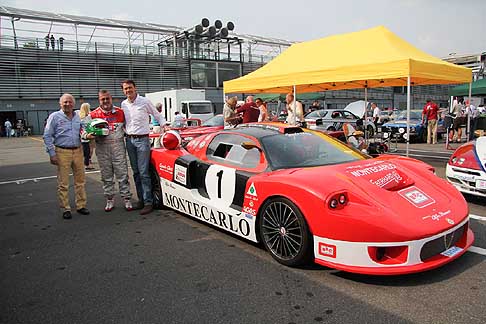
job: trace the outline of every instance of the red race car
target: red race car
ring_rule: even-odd
[[[184,149],[180,145],[180,138],[176,132],[167,132],[163,138],[164,149],[153,150],[151,158],[154,204],[159,207],[168,207],[254,242],[261,242],[277,261],[288,266],[296,266],[312,260],[322,265],[355,273],[388,275],[412,273],[432,269],[450,262],[464,253],[473,242],[474,236],[469,227],[468,206],[461,194],[444,180],[434,175],[432,167],[420,161],[399,156],[383,155],[374,159],[323,133],[278,123],[240,125],[236,128],[206,135],[193,140]]]
[[[185,146],[190,141],[202,135],[209,134],[224,129],[224,119],[222,114],[218,114],[204,122],[200,125],[192,125],[188,127],[182,128],[176,128],[172,127],[169,129],[177,130],[181,136],[182,142],[182,146]],[[343,131],[322,131],[325,133],[341,140],[346,141]],[[150,134],[150,137],[153,138],[160,136],[160,134]]]
[[[224,119],[222,114],[214,116],[202,123],[202,125],[198,127],[193,127],[182,130],[179,132],[182,139],[183,145],[187,144],[190,141],[201,135],[208,134],[224,129]]]
[[[464,193],[486,198],[486,136],[482,136],[474,140],[462,145],[453,153],[446,166],[446,174],[447,180],[451,183],[460,191]]]

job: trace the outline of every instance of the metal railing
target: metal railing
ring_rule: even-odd
[[[273,59],[276,56],[254,54],[248,55],[240,53],[239,50],[229,51],[222,45],[220,50],[214,46],[207,48],[203,46],[197,50],[189,50],[185,47],[159,46],[155,43],[149,45],[129,44],[95,42],[85,42],[59,38],[36,38],[16,37],[8,35],[0,35],[0,48],[26,49],[52,51],[56,52],[67,51],[82,53],[105,53],[131,55],[158,56],[162,55],[167,56],[176,56],[184,58],[224,61],[265,63]]]

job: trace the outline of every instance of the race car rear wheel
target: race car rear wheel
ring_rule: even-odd
[[[151,164],[150,166],[150,173],[152,188],[153,203],[152,204],[155,209],[164,209],[162,191],[161,186],[160,177],[153,166]]]
[[[312,252],[312,238],[305,220],[300,211],[291,201],[285,198],[275,198],[266,202],[262,207],[259,222],[260,237],[265,247],[278,262],[288,266],[297,266],[308,262]]]

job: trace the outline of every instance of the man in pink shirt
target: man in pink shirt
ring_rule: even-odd
[[[246,99],[245,104],[244,104],[240,107],[236,109],[236,113],[240,114],[241,112],[243,115],[243,123],[257,122],[260,114],[260,111],[254,101],[254,97],[249,95]]]

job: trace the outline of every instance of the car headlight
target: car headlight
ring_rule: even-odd
[[[402,127],[401,126],[398,130],[400,134],[401,134],[405,133],[405,129]]]

